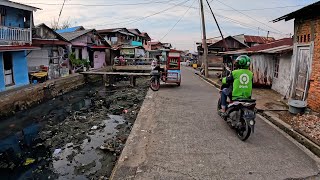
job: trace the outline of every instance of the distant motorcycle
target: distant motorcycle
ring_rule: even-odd
[[[239,100],[233,102],[229,102],[227,105],[227,116],[222,116],[220,112],[221,106],[221,100],[220,97],[218,101],[218,105],[217,109],[219,114],[228,124],[231,127],[235,130],[238,136],[242,141],[246,141],[249,137],[251,133],[254,133],[255,121],[256,114],[255,112],[256,100],[252,99],[237,99]]]
[[[160,88],[160,76],[161,76],[160,72],[156,70],[152,70],[150,74],[151,77],[150,82],[150,88],[154,91],[158,91]]]

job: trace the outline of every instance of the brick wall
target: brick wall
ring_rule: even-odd
[[[310,86],[307,99],[309,107],[314,110],[320,112],[320,58],[320,17],[309,20],[296,20],[295,23],[296,29],[297,27],[296,34],[296,42],[300,44],[308,43],[312,41],[314,41],[314,47],[312,63],[312,71],[310,79]]]

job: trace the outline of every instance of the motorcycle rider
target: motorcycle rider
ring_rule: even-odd
[[[157,70],[161,75],[163,79],[165,75],[166,74],[162,74],[166,71],[165,70],[164,68],[161,68],[160,55],[157,55],[156,58],[157,59],[153,61],[151,67],[152,65],[152,70]]]
[[[222,83],[224,84],[228,84],[229,86],[228,88],[224,88],[221,93],[221,108],[220,113],[224,116],[226,116],[227,100],[228,96],[231,100],[244,99],[251,99],[252,91],[253,78],[253,74],[249,69],[251,63],[251,59],[246,55],[241,55],[235,60],[235,64],[236,70],[232,71],[230,75],[229,76],[222,79]]]

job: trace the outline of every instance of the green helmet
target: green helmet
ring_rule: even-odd
[[[238,57],[235,61],[235,63],[238,68],[245,69],[249,69],[251,61],[250,57],[249,57],[246,55],[242,55]]]

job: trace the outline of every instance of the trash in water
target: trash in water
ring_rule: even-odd
[[[61,149],[55,149],[53,154],[59,154],[61,151]]]
[[[98,128],[98,126],[94,126],[90,129],[93,130],[97,130]]]
[[[26,166],[35,162],[35,159],[29,158],[28,157],[23,165]]]

